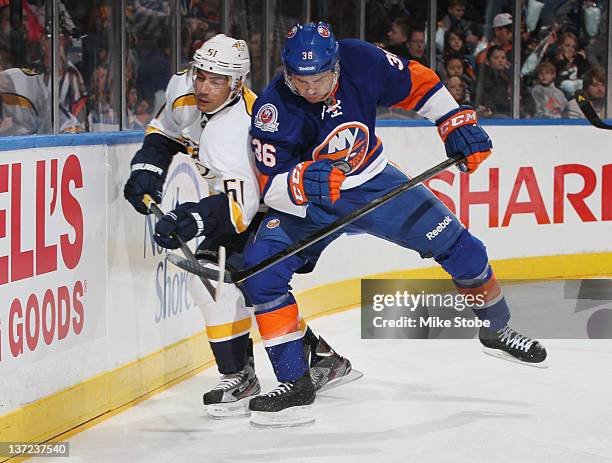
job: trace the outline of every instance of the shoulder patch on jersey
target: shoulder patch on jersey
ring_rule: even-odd
[[[269,229],[273,229],[279,226],[280,225],[280,221],[281,220],[275,218],[271,219],[267,222],[266,227]]]
[[[329,29],[325,26],[323,25],[319,25],[317,29],[318,34],[325,38],[330,37],[330,33]]]
[[[369,128],[364,124],[357,121],[352,121],[341,124],[333,129],[321,144],[316,147],[313,151],[313,158],[315,161],[320,159],[327,158],[334,160],[345,160],[351,165],[351,171],[357,170],[361,165],[366,157],[369,144]]]
[[[25,74],[29,76],[36,76],[37,74],[37,72],[29,68],[20,68],[21,71]]]
[[[257,96],[253,91],[246,87],[243,87],[243,98],[245,103],[245,107],[247,112],[249,116],[251,116],[253,111],[253,106],[256,100]]]
[[[177,107],[188,106],[197,106],[197,102],[196,99],[195,94],[191,93],[192,94],[188,94],[177,97],[174,101],[172,105],[172,110],[176,109]]]
[[[288,39],[292,38],[296,35],[298,27],[295,25],[288,31],[287,36]]]
[[[258,111],[255,120],[254,125],[261,130],[267,132],[274,132],[278,131],[279,122],[277,122],[278,116],[278,111],[275,105],[270,103],[265,103]]]

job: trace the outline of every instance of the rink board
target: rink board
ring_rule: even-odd
[[[139,135],[84,135],[79,136],[18,138],[0,141],[0,288],[0,441],[45,441],[212,363],[200,313],[185,290],[185,274],[171,267],[151,238],[153,221],[134,212],[122,195],[131,157],[139,145]],[[548,278],[612,274],[612,162],[606,149],[610,134],[585,126],[495,126],[487,127],[494,141],[495,153],[477,174],[467,177],[448,170],[428,185],[486,244],[499,277]],[[322,257],[315,273],[293,279],[305,318],[359,305],[359,277],[375,275],[389,278],[444,276],[410,250],[403,250],[372,237],[354,236],[339,238]],[[444,159],[443,146],[430,127],[379,127],[386,154],[411,176]],[[166,210],[177,201],[195,200],[207,190],[188,159],[181,157],[173,161],[162,206]]]

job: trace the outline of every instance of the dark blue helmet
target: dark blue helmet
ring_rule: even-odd
[[[323,22],[316,23],[298,24],[290,29],[284,46],[282,52],[282,59],[286,70],[289,74],[300,75],[311,75],[320,73],[329,70],[333,70],[338,60],[338,44],[328,24]]]

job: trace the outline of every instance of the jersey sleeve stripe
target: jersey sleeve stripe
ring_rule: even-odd
[[[8,93],[2,92],[0,95],[2,100],[6,105],[15,106],[19,106],[24,108],[28,108],[34,111],[37,116],[38,112],[35,107],[33,103],[27,98],[23,96],[12,93]]]
[[[411,85],[410,94],[403,100],[392,106],[406,110],[413,110],[418,105],[422,106],[427,100],[441,85],[440,80],[433,70],[426,67],[415,61],[410,61],[408,67],[408,71],[411,77]]]
[[[247,229],[247,226],[244,221],[244,216],[240,205],[236,202],[230,197],[228,197],[230,205],[230,216],[235,229],[239,233],[241,233]]]
[[[418,112],[426,103],[436,92],[442,88],[442,84],[443,83],[439,82],[435,86],[426,93],[416,105],[414,109]]]
[[[145,131],[145,136],[155,133],[162,135],[167,138],[171,140],[181,144],[181,145],[185,145],[185,144],[184,140],[178,139],[171,136],[165,133],[161,130],[157,128],[149,125]]]

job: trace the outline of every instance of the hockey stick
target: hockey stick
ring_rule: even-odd
[[[144,194],[142,201],[147,207],[156,217],[159,220],[165,215],[149,194]],[[176,238],[179,242],[181,250],[188,261],[201,266],[193,253],[186,243],[177,235],[173,232],[172,237]],[[200,279],[211,296],[216,302],[220,294],[211,283],[208,278],[200,277]],[[218,288],[222,287],[219,283]],[[172,263],[172,259],[169,259]]]
[[[579,107],[589,122],[594,126],[601,129],[612,130],[612,125],[606,124],[599,116],[589,101],[586,93],[582,90],[578,90],[575,94],[576,101]]]
[[[263,260],[259,263],[243,270],[226,272],[223,278],[224,282],[238,284],[312,245],[317,242],[376,209],[401,194],[428,180],[450,167],[465,161],[465,157],[449,158],[408,181],[369,203],[325,226],[320,230]],[[218,271],[203,266],[196,262],[185,259],[175,254],[168,253],[168,260],[187,271],[201,277],[216,280],[220,276]]]

